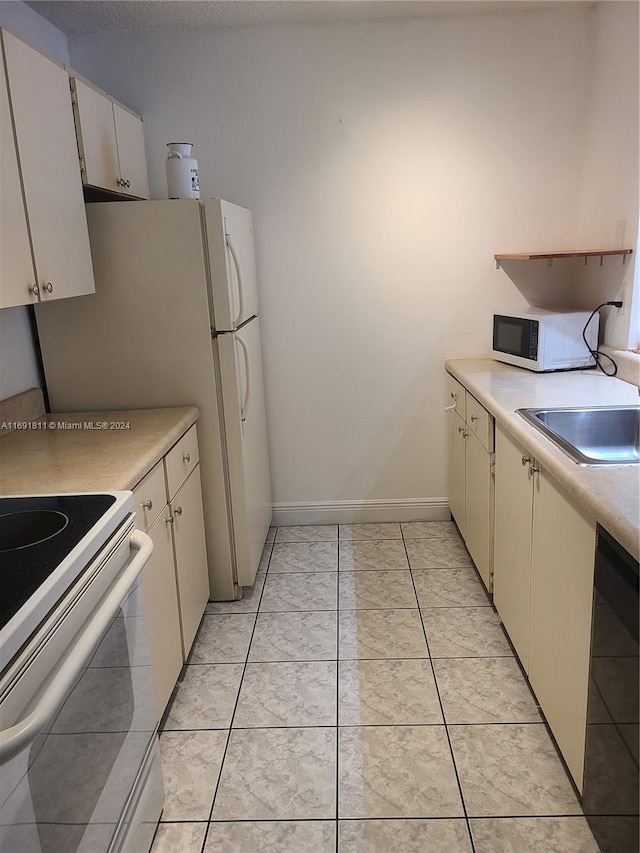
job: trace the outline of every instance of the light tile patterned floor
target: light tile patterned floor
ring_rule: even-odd
[[[287,527],[271,531],[258,578],[240,603],[210,603],[162,724],[161,745],[167,799],[151,853],[391,853],[597,853],[598,849],[527,685],[455,525],[451,521]]]

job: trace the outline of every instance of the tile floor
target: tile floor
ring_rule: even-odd
[[[167,800],[151,853],[431,853],[592,853],[598,851],[573,790],[455,525],[449,522],[288,527],[271,531],[255,587],[238,603],[209,603],[192,651],[162,724],[161,744]]]

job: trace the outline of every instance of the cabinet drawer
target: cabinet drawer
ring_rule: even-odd
[[[167,503],[166,494],[165,478],[163,464],[161,459],[133,490],[134,506],[140,530],[147,531]]]
[[[490,452],[494,451],[494,422],[493,418],[485,408],[468,392],[466,392],[466,420],[469,428],[478,438],[485,449]]]
[[[447,407],[455,403],[455,411],[465,420],[465,388],[449,374],[447,374]]]
[[[195,423],[174,446],[165,457],[165,462],[167,486],[167,497],[170,502],[178,490],[199,461],[196,427]]]

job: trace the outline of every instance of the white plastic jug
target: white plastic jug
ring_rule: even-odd
[[[192,143],[168,143],[169,152],[166,161],[168,193],[170,199],[200,199],[199,185],[198,164],[196,159],[191,156]]]

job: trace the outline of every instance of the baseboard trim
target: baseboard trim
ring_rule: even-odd
[[[420,500],[379,500],[324,502],[303,502],[292,504],[274,504],[272,525],[279,526],[318,524],[339,524],[375,522],[420,521],[441,521],[451,519],[447,498],[435,498]]]

